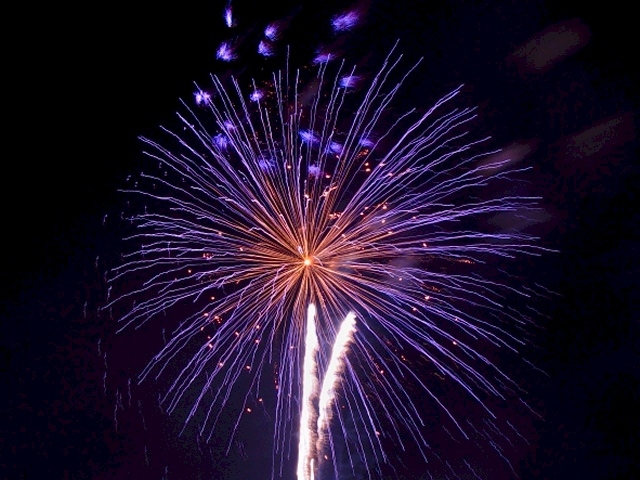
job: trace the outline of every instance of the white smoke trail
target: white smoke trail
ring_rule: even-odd
[[[344,357],[349,346],[352,341],[355,330],[355,314],[350,312],[342,323],[335,340],[326,373],[321,387],[317,409],[313,398],[317,395],[319,381],[316,359],[318,348],[318,341],[315,324],[316,308],[312,303],[308,309],[303,366],[303,383],[297,475],[299,480],[314,480],[314,471],[319,462],[315,461],[325,442],[326,430],[330,416],[333,399],[335,398],[335,389],[344,368]],[[318,413],[316,421],[312,418]]]
[[[302,405],[301,409],[300,428],[300,435],[298,453],[297,478],[301,480],[313,480],[313,460],[315,453],[316,432],[314,426],[314,412],[313,396],[317,389],[318,382],[317,373],[316,356],[318,349],[318,341],[315,323],[316,310],[314,305],[310,304],[308,308],[303,367]]]
[[[349,345],[353,339],[353,334],[355,331],[355,314],[350,312],[341,325],[334,344],[329,364],[322,385],[319,402],[319,414],[317,422],[317,431],[319,436],[325,428],[330,416],[331,409],[331,405],[335,395],[335,387],[338,382],[344,366],[344,356]]]

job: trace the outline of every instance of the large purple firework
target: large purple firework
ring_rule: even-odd
[[[391,54],[365,87],[355,69],[320,62],[314,78],[302,80],[299,73],[280,72],[264,87],[242,88],[236,80],[229,89],[216,76],[208,93],[199,89],[197,111],[185,104],[178,129],[162,129],[167,138],[160,142],[146,138],[147,154],[159,164],[158,174],[145,173],[129,191],[144,198],[145,210],[131,217],[137,231],[130,238],[137,247],[114,272],[112,282],[141,278],[140,286],[114,300],[110,306],[136,301],[121,317],[122,327],[142,324],[170,312],[192,309],[142,374],[142,379],[172,371],[172,382],[162,400],[170,413],[181,405],[189,405],[188,421],[197,424],[201,436],[210,437],[220,425],[222,412],[232,412],[236,428],[248,406],[263,398],[275,398],[274,477],[283,476],[282,466],[294,448],[301,394],[302,357],[307,309],[313,302],[318,310],[316,326],[319,345],[333,344],[341,319],[355,311],[358,332],[348,354],[330,436],[327,460],[342,443],[352,466],[366,462],[369,478],[377,478],[376,467],[388,461],[385,445],[413,443],[427,460],[430,452],[414,387],[434,402],[463,438],[469,428],[425,380],[425,368],[458,387],[492,417],[489,399],[514,385],[482,350],[489,345],[513,351],[521,342],[514,332],[526,326],[527,318],[504,305],[505,297],[528,297],[528,291],[484,276],[487,261],[541,253],[530,235],[491,227],[486,219],[505,214],[525,216],[535,208],[536,199],[509,193],[487,198],[488,186],[502,184],[523,173],[495,151],[482,151],[483,139],[468,140],[467,130],[475,109],[453,107],[460,87],[446,94],[429,110],[394,111],[393,100],[412,68],[400,67],[401,56]],[[326,370],[330,355],[320,348],[318,368]]]

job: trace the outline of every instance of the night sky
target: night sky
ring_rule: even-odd
[[[25,13],[26,21],[10,57],[10,78],[20,84],[5,92],[7,104],[19,103],[16,114],[5,112],[5,122],[13,125],[5,139],[3,195],[4,280],[0,301],[0,478],[15,479],[269,479],[269,415],[258,412],[242,428],[227,457],[217,439],[207,445],[179,432],[182,422],[161,412],[157,401],[158,383],[127,388],[163,339],[159,330],[114,335],[115,321],[98,310],[106,298],[105,270],[125,249],[120,240],[125,231],[117,219],[128,198],[117,192],[129,174],[139,172],[145,164],[138,135],[154,136],[159,124],[172,124],[180,99],[191,100],[195,82],[206,81],[208,73],[258,76],[279,67],[282,57],[266,61],[247,50],[267,22],[284,19],[289,27],[280,43],[289,43],[298,59],[310,58],[318,44],[332,45],[367,69],[400,38],[399,51],[412,60],[425,59],[399,99],[397,107],[427,106],[463,82],[463,101],[479,107],[478,135],[491,134],[497,146],[511,146],[533,168],[527,192],[541,196],[545,214],[527,232],[540,236],[540,244],[559,253],[514,263],[517,273],[557,293],[541,299],[539,326],[532,334],[525,352],[546,375],[530,368],[509,367],[528,392],[526,398],[541,417],[531,419],[529,442],[514,449],[512,463],[520,479],[638,479],[640,435],[640,291],[639,282],[640,251],[638,107],[637,22],[621,2],[459,2],[363,1],[364,22],[353,32],[337,39],[327,25],[332,15],[351,4],[338,2],[234,2],[239,25],[230,32],[222,21],[223,2],[188,0],[173,4],[158,2],[112,2],[76,10],[60,4]],[[440,461],[425,467],[399,455],[404,465],[385,478],[420,478],[454,476]],[[518,478],[503,464],[495,466],[476,452],[468,456],[482,479]],[[231,37],[246,46],[237,62],[228,66],[214,60],[217,44]],[[459,460],[462,452],[438,451],[439,456]],[[458,476],[471,479],[469,469]]]

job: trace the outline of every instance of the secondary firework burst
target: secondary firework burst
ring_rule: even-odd
[[[197,110],[185,104],[178,129],[163,128],[165,141],[143,138],[149,156],[160,165],[157,174],[144,173],[128,191],[144,199],[145,210],[130,217],[137,231],[128,239],[138,246],[114,272],[112,283],[142,279],[139,287],[121,295],[107,307],[123,308],[129,298],[136,301],[121,317],[122,328],[155,320],[170,312],[192,309],[142,374],[142,379],[167,373],[169,364],[179,366],[162,401],[170,413],[183,402],[190,404],[187,422],[198,422],[199,434],[211,438],[225,409],[233,409],[236,429],[249,404],[262,395],[275,397],[274,476],[282,476],[282,466],[293,448],[302,389],[300,380],[308,368],[302,360],[307,306],[313,302],[318,310],[314,329],[318,346],[332,345],[338,334],[338,321],[354,311],[359,327],[346,363],[339,408],[335,408],[336,427],[353,468],[359,457],[370,466],[387,462],[384,444],[414,442],[426,460],[429,454],[420,412],[406,386],[413,383],[446,413],[464,438],[465,429],[415,368],[417,362],[454,384],[488,411],[486,396],[499,396],[510,380],[478,349],[488,345],[514,350],[520,342],[507,324],[526,329],[526,318],[503,305],[505,294],[527,297],[527,292],[482,276],[482,264],[495,259],[542,252],[527,234],[482,228],[482,219],[501,214],[525,215],[535,207],[536,198],[508,195],[484,199],[480,191],[526,170],[510,170],[509,160],[477,152],[485,139],[467,140],[467,126],[475,116],[474,109],[450,107],[462,88],[456,88],[427,110],[393,111],[393,100],[412,68],[400,68],[401,56],[391,53],[366,87],[360,79],[355,92],[349,79],[364,78],[352,68],[320,62],[315,77],[303,80],[299,72],[276,72],[269,84],[242,88],[236,80],[229,89],[215,76],[211,88],[199,89]],[[317,349],[319,378],[331,363],[325,348]],[[229,399],[238,393],[241,405]]]

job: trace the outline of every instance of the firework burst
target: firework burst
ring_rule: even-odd
[[[299,73],[277,72],[267,87],[242,88],[235,80],[230,90],[215,76],[212,89],[199,90],[197,111],[185,105],[178,130],[163,128],[168,138],[162,143],[146,138],[147,154],[159,164],[158,174],[144,174],[129,191],[146,199],[145,211],[130,217],[137,230],[129,239],[138,246],[114,272],[112,283],[142,278],[141,286],[117,298],[107,307],[120,306],[135,298],[134,306],[121,316],[122,327],[140,325],[188,303],[192,309],[142,374],[143,379],[178,367],[163,401],[170,413],[183,402],[190,405],[187,422],[197,422],[200,436],[211,437],[226,408],[235,411],[235,429],[250,403],[266,395],[275,397],[274,477],[279,477],[293,445],[301,408],[306,309],[316,304],[318,372],[322,377],[331,363],[324,347],[337,339],[338,321],[355,311],[359,332],[345,361],[341,394],[343,408],[334,410],[338,430],[326,429],[329,461],[341,436],[353,469],[359,460],[370,466],[386,462],[385,443],[415,443],[426,460],[429,454],[419,407],[405,386],[417,385],[451,420],[464,438],[466,429],[416,369],[417,360],[461,389],[492,415],[484,399],[501,393],[511,382],[480,350],[490,344],[512,350],[520,343],[510,326],[524,327],[527,319],[503,305],[505,293],[527,297],[527,291],[482,277],[480,265],[492,259],[542,252],[527,234],[478,227],[483,219],[502,214],[524,215],[535,208],[536,198],[508,195],[485,199],[477,192],[524,172],[510,168],[510,160],[476,152],[485,139],[467,140],[467,126],[475,116],[474,109],[450,107],[461,88],[449,92],[427,111],[412,110],[399,115],[390,106],[411,69],[401,69],[399,56],[391,54],[366,87],[350,88],[360,75],[353,69],[320,63],[316,76],[303,82]],[[229,401],[241,384],[241,406]],[[372,479],[376,467],[366,467]]]

